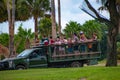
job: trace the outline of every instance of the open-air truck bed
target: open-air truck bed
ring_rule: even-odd
[[[101,56],[100,45],[99,41],[90,41],[86,42],[82,42],[71,44],[67,44],[55,45],[41,46],[42,49],[43,47],[43,49],[47,54],[49,66],[55,66],[55,65],[59,66],[64,65],[65,67],[68,66],[76,67],[79,66],[83,66],[85,63],[89,65],[96,64],[97,64],[98,60]],[[85,51],[82,51],[81,49],[81,45],[84,45],[85,47]],[[89,45],[92,45],[92,47],[90,51],[88,47]],[[71,49],[71,50],[69,49],[70,47]],[[61,50],[63,51],[60,51]]]

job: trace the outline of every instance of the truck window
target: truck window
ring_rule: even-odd
[[[35,50],[35,52],[34,50],[30,56],[30,58],[39,58],[40,56],[39,50]]]
[[[40,50],[35,50],[35,52],[34,50],[30,56],[30,58],[38,58],[42,56],[46,56],[45,55],[44,51]]]
[[[18,55],[17,57],[25,57],[29,55],[32,51],[32,49],[27,49],[25,50]]]

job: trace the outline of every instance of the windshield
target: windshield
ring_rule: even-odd
[[[29,49],[25,50],[18,55],[17,57],[25,57],[29,55],[33,50],[32,49]]]

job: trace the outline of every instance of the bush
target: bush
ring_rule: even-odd
[[[120,42],[117,42],[117,53],[118,55],[117,56],[120,61]]]
[[[5,59],[5,57],[6,56],[2,55],[0,57],[1,60]]]

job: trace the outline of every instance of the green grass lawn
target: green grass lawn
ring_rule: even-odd
[[[0,80],[84,80],[84,79],[80,79],[82,78],[86,78],[85,79],[86,80],[120,80],[120,66],[118,67],[105,67],[91,66],[91,67],[75,68],[51,68],[39,69],[35,69],[19,70],[12,70],[4,71],[0,71]]]

